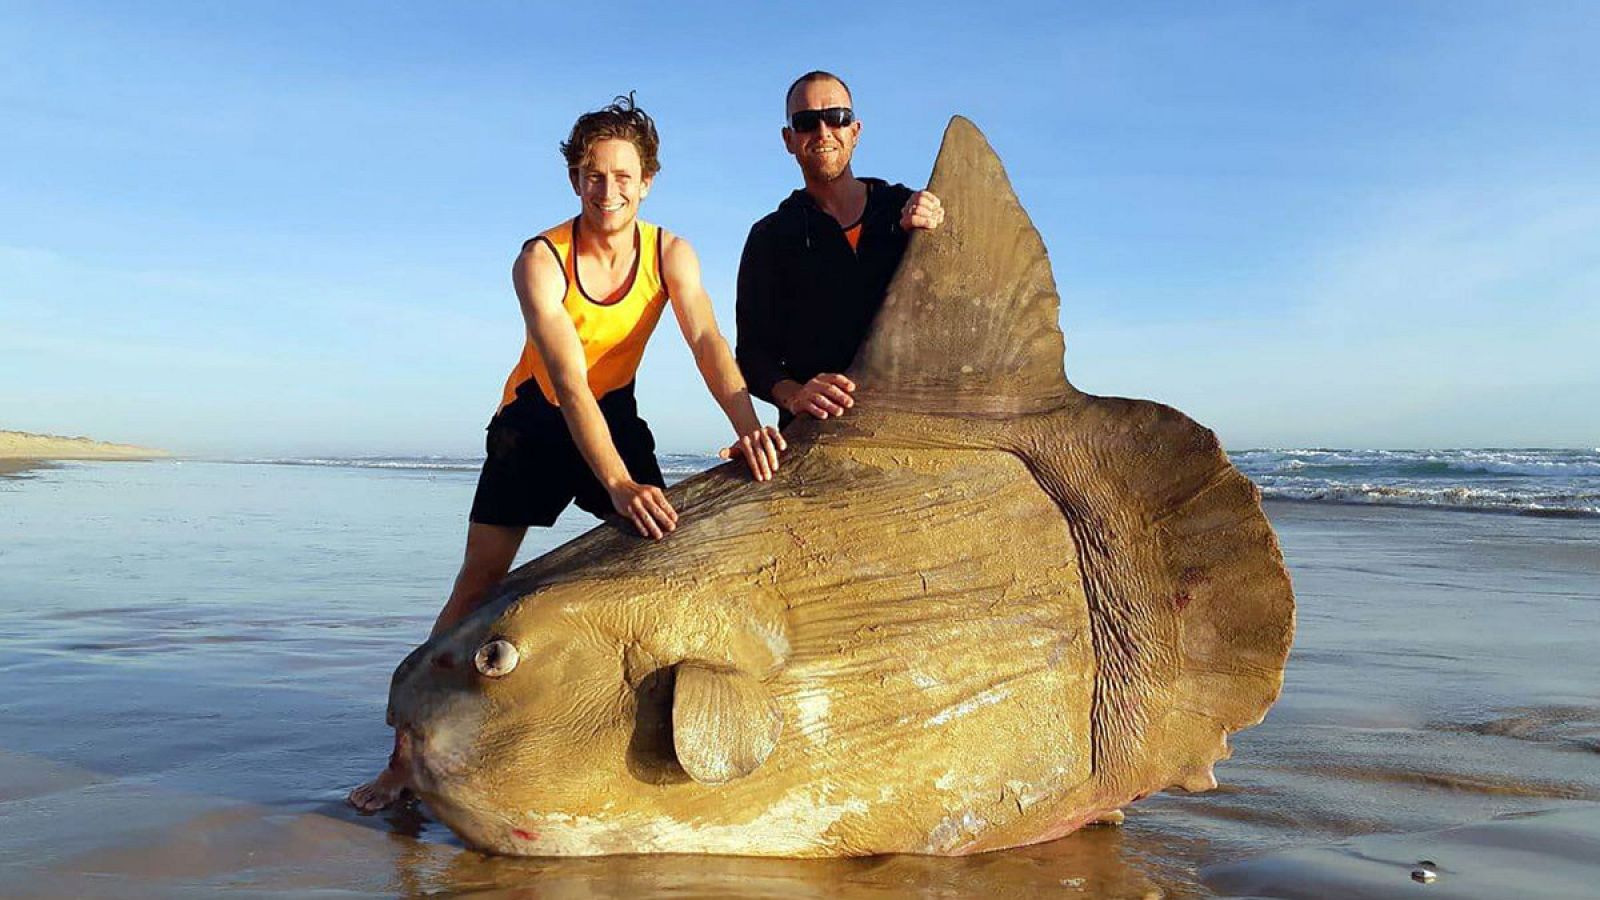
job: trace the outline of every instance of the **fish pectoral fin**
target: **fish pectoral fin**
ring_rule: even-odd
[[[725,665],[699,661],[677,663],[672,710],[673,746],[680,765],[699,784],[720,785],[748,775],[762,764],[775,748],[782,729],[781,711],[764,685],[750,674]]]

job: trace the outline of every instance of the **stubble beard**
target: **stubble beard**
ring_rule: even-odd
[[[809,157],[809,166],[803,166],[808,181],[820,183],[831,183],[845,176],[850,171],[850,163],[852,154],[842,150],[828,157]]]

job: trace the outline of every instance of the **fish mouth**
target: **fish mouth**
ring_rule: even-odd
[[[413,789],[421,793],[439,791],[468,777],[474,769],[475,743],[484,715],[480,699],[470,693],[470,686],[459,684],[460,652],[433,639],[412,652],[398,667],[392,681],[385,719],[396,732],[398,769],[407,773]]]
[[[422,731],[414,727],[402,726],[397,731],[400,767],[405,773],[413,790],[424,795],[435,795],[440,792],[443,784],[464,773],[468,767],[466,761],[454,755],[441,752],[435,743],[428,740]]]
[[[478,763],[473,743],[466,738],[470,731],[458,720],[446,716],[441,719],[431,717],[425,722],[408,721],[402,716],[396,725],[397,747],[397,760],[400,770],[406,773],[412,788],[420,793],[438,793],[459,784],[474,772]]]

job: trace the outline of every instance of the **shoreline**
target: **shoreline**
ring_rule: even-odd
[[[1461,504],[1410,503],[1394,501],[1294,497],[1269,494],[1263,491],[1260,499],[1263,504],[1279,504],[1314,507],[1367,508],[1472,513],[1517,517],[1584,520],[1600,518],[1600,511],[1551,507],[1541,508],[1522,508]]]
[[[31,471],[40,469],[55,468],[54,461],[36,458],[0,457],[0,478],[12,478],[19,477]]]
[[[95,442],[88,439],[28,435],[76,445],[68,452],[29,452],[33,447],[19,452],[14,444],[8,445],[7,438],[18,433],[0,431],[0,480],[27,477],[31,472],[59,468],[59,462],[150,462],[180,459],[203,463],[387,471],[396,472],[475,473],[482,461],[472,460],[472,465],[408,464],[404,458],[379,457],[342,459],[242,458],[181,458],[165,450]],[[1262,507],[1270,512],[1274,507],[1357,511],[1391,511],[1423,513],[1475,514],[1537,520],[1591,521],[1600,519],[1600,510],[1547,507],[1523,508],[1469,504],[1428,503],[1284,496],[1258,486]],[[670,486],[721,464],[715,462],[706,469],[664,470]],[[381,464],[363,464],[366,459],[383,460]]]
[[[0,479],[21,479],[41,471],[61,468],[60,463],[67,462],[87,462],[132,463],[155,462],[173,459],[165,454],[157,456],[70,456],[0,456]]]
[[[61,461],[146,461],[169,458],[173,455],[169,451],[133,445],[98,441],[84,437],[72,437],[5,430],[0,430],[0,477],[16,477],[32,470],[54,468],[54,463]]]

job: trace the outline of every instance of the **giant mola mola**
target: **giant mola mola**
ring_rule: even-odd
[[[770,483],[753,482],[732,463],[683,482],[668,492],[681,515],[677,531],[658,543],[603,525],[513,572],[486,606],[412,653],[395,672],[389,705],[414,789],[442,821],[475,848],[514,855],[709,853],[802,857],[900,853],[965,854],[1052,839],[1166,787],[1209,789],[1231,732],[1258,722],[1278,694],[1294,628],[1292,588],[1254,486],[1231,466],[1212,433],[1173,409],[1153,402],[1085,395],[1066,381],[1056,292],[1045,249],[986,139],[959,116],[948,126],[930,184],[949,214],[941,230],[915,233],[870,334],[848,374],[858,383],[856,408],[841,419],[793,425],[785,463]]]

